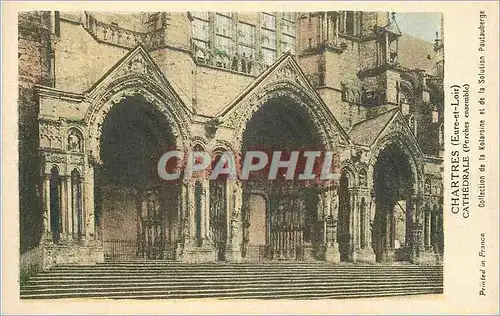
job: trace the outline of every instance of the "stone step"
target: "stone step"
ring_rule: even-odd
[[[115,280],[96,282],[99,280],[79,280],[75,283],[76,280],[68,282],[63,282],[56,280],[50,282],[46,280],[33,281],[23,286],[22,290],[41,289],[48,287],[56,287],[60,289],[77,287],[86,288],[95,287],[106,288],[115,286],[126,287],[155,286],[160,285],[172,287],[184,287],[189,286],[193,287],[216,286],[247,285],[258,285],[279,286],[284,284],[291,285],[298,285],[331,286],[355,286],[359,285],[410,284],[415,284],[436,283],[442,281],[442,279],[420,277],[413,279],[393,280],[384,282],[380,280],[372,279],[353,280],[347,279],[326,279],[321,280],[307,279],[267,279],[247,280],[243,279],[239,280],[227,280],[223,279],[219,280],[207,280],[194,283],[189,280],[149,280],[142,280],[138,279],[128,280]]]
[[[274,270],[323,270],[340,269],[344,271],[368,270],[381,271],[433,271],[431,270],[439,271],[443,270],[442,267],[434,266],[428,266],[415,268],[415,267],[382,266],[361,266],[357,267],[353,266],[331,265],[313,266],[286,266],[284,265],[280,266],[276,265],[270,266],[244,266],[240,265],[230,266],[188,266],[166,265],[117,265],[113,266],[95,265],[83,265],[79,266],[59,266],[51,268],[60,270],[88,268],[105,270],[112,269],[166,269],[182,271],[195,271],[207,269],[214,270],[255,270],[259,269]]]
[[[115,280],[118,282],[137,281],[157,280],[179,282],[186,281],[190,282],[194,281],[198,282],[224,280],[250,280],[254,279],[287,281],[285,280],[308,280],[306,281],[321,280],[339,281],[348,280],[353,281],[374,280],[381,282],[385,280],[409,280],[425,278],[437,280],[442,279],[442,275],[414,275],[406,276],[402,275],[390,278],[386,276],[371,275],[360,275],[356,276],[342,275],[315,275],[303,274],[290,276],[281,274],[269,275],[248,276],[242,275],[238,276],[218,275],[165,275],[161,274],[145,275],[116,275],[97,274],[93,275],[39,275],[32,277],[29,282],[44,282],[56,281],[64,282],[74,280],[79,282],[88,281],[94,281],[107,282]]]
[[[270,262],[248,263],[243,262],[241,263],[219,262],[205,263],[186,263],[171,261],[105,261],[105,262],[97,264],[97,266],[156,266],[162,265],[166,266],[189,267],[200,267],[204,266],[213,267],[222,267],[226,266],[231,267],[257,267],[261,266],[266,267],[281,267],[285,266],[296,267],[319,267],[332,266],[351,267],[355,268],[362,267],[379,267],[402,268],[408,268],[412,269],[416,268],[435,267],[442,267],[442,265],[427,265],[417,266],[413,264],[396,262],[389,264],[375,263],[369,264],[345,262],[335,263],[331,263],[320,261],[296,261],[292,262],[288,261],[274,261]],[[70,264],[69,264],[61,266],[75,266]]]
[[[249,287],[229,288],[231,289],[208,288],[201,290],[188,289],[184,290],[150,289],[145,289],[129,291],[109,291],[93,292],[67,291],[52,293],[25,293],[21,294],[21,298],[104,298],[156,298],[160,297],[165,298],[190,298],[211,297],[222,298],[227,297],[240,298],[252,296],[257,297],[277,298],[285,296],[300,297],[300,296],[319,297],[326,295],[332,297],[337,295],[343,297],[364,295],[371,296],[378,294],[385,293],[403,294],[417,291],[421,294],[435,294],[442,293],[442,287],[438,287],[430,285],[421,285],[416,287],[398,286],[389,287],[361,288],[350,287],[348,288],[303,288],[305,287],[272,289],[265,287],[259,288]]]
[[[99,271],[93,270],[77,271],[79,270],[62,271],[58,270],[41,272],[38,276],[47,276],[82,275],[107,275],[111,276],[132,275],[148,275],[153,276],[157,275],[172,276],[189,276],[194,275],[203,276],[216,275],[239,276],[281,275],[287,276],[300,275],[319,275],[323,276],[330,275],[358,276],[363,275],[369,276],[392,277],[418,275],[442,275],[442,271],[365,271],[367,272],[359,271],[325,270],[308,270],[304,271],[290,270],[275,270],[271,271],[261,270],[253,271],[249,270],[245,271],[215,270],[187,271],[152,270],[152,269],[139,269],[135,270],[103,270]]]
[[[316,271],[320,272],[325,271],[363,272],[365,273],[374,272],[386,272],[390,273],[394,272],[407,273],[418,272],[416,273],[429,272],[442,272],[441,268],[402,269],[389,267],[385,268],[362,267],[358,268],[332,266],[322,267],[305,267],[301,268],[293,267],[213,267],[188,267],[166,266],[115,266],[111,267],[95,266],[81,266],[79,267],[57,267],[50,270],[61,272],[68,271],[72,272],[83,271],[161,271],[178,273],[179,272],[187,272],[220,271],[222,272],[229,271],[237,273],[256,271],[294,271],[298,272],[307,271]]]
[[[164,298],[257,298],[261,299],[282,298],[345,298],[442,293],[443,281],[442,266],[389,265],[338,265],[310,263],[252,264],[188,264],[162,261],[128,262],[120,263],[106,263],[84,266],[68,265],[56,267],[31,278],[21,289],[21,298],[26,299],[71,298],[135,298],[139,299]]]
[[[104,272],[100,273],[96,272],[82,273],[67,273],[45,272],[33,277],[34,280],[44,278],[48,279],[73,277],[76,278],[87,278],[104,277],[109,279],[112,278],[135,277],[148,278],[158,278],[160,277],[166,279],[172,278],[179,279],[188,278],[201,279],[224,278],[248,278],[279,277],[286,278],[305,277],[318,278],[327,277],[352,278],[354,279],[366,277],[380,279],[391,278],[420,277],[418,276],[438,277],[443,274],[437,273],[433,273],[395,274],[386,274],[338,273],[259,273],[234,274],[232,273],[208,273],[210,272],[186,274],[188,273],[167,273],[161,272],[153,273],[149,272],[137,273],[109,272]]]

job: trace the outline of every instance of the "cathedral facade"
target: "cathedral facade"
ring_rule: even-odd
[[[37,262],[44,269],[67,263],[94,263],[106,260],[165,259],[187,262],[252,262],[285,260],[369,263],[403,261],[418,264],[439,264],[443,254],[443,38],[429,44],[401,32],[393,13],[342,11],[320,12],[149,12],[121,14],[98,12],[44,12],[19,13],[19,149],[21,266]],[[334,152],[340,180],[305,185],[296,181],[230,180],[211,180],[206,177],[165,183],[157,180],[155,172],[159,156],[173,148],[183,151],[205,151],[216,157],[227,151],[242,154],[256,148],[284,151],[307,150]]]

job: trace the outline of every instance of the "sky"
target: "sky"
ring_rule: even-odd
[[[408,12],[406,13],[396,13],[396,20],[402,33],[408,34],[415,37],[428,41],[433,42],[436,37],[436,31],[441,32],[441,14],[437,12]]]

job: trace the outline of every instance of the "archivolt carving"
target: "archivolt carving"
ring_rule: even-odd
[[[225,151],[232,151],[233,149],[233,147],[231,143],[227,141],[223,140],[217,140],[212,148],[215,150],[219,150],[222,149]]]
[[[204,149],[207,148],[207,140],[204,138],[200,136],[193,136],[188,145],[187,148],[192,149],[198,146]]]
[[[342,161],[341,164],[341,173],[346,173],[348,178],[349,187],[357,186],[358,181],[357,179],[357,175],[355,166],[353,165],[351,161]]]
[[[234,148],[241,150],[243,134],[247,124],[250,120],[255,112],[264,104],[274,99],[284,99],[300,107],[311,120],[316,129],[317,136],[327,150],[333,150],[337,148],[339,135],[336,126],[333,125],[333,118],[326,108],[324,108],[320,100],[318,100],[310,93],[306,92],[303,88],[292,82],[282,80],[253,93],[242,103],[235,108],[223,122],[226,127],[234,130],[234,134],[233,138]]]
[[[396,145],[405,155],[408,158],[408,162],[412,173],[415,192],[422,192],[423,186],[423,175],[424,171],[423,160],[423,156],[418,144],[405,133],[401,132],[393,132],[388,134],[377,142],[374,148],[370,162],[371,169],[375,164],[380,154],[388,145]]]
[[[85,120],[89,129],[89,148],[92,152],[92,156],[99,162],[100,144],[101,130],[107,114],[115,104],[116,105],[128,97],[137,96],[143,97],[149,103],[154,106],[156,110],[164,116],[169,124],[177,147],[182,149],[187,146],[190,135],[189,123],[190,121],[188,114],[177,99],[168,91],[164,89],[154,82],[142,75],[135,74],[124,77],[117,81],[104,92],[96,101],[87,115]]]

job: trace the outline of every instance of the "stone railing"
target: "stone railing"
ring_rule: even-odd
[[[151,49],[159,47],[165,44],[165,36],[166,28],[164,27],[158,29],[150,32],[138,32],[123,28],[116,25],[103,22],[98,20],[93,16],[87,12],[86,13],[84,27],[97,41],[111,44],[126,48],[132,48],[140,44],[142,44],[146,49]]]
[[[244,57],[237,55],[232,55],[215,50],[211,50],[202,48],[193,43],[191,45],[193,57],[198,65],[204,65],[250,75],[257,76],[269,66],[257,61],[253,58]]]

